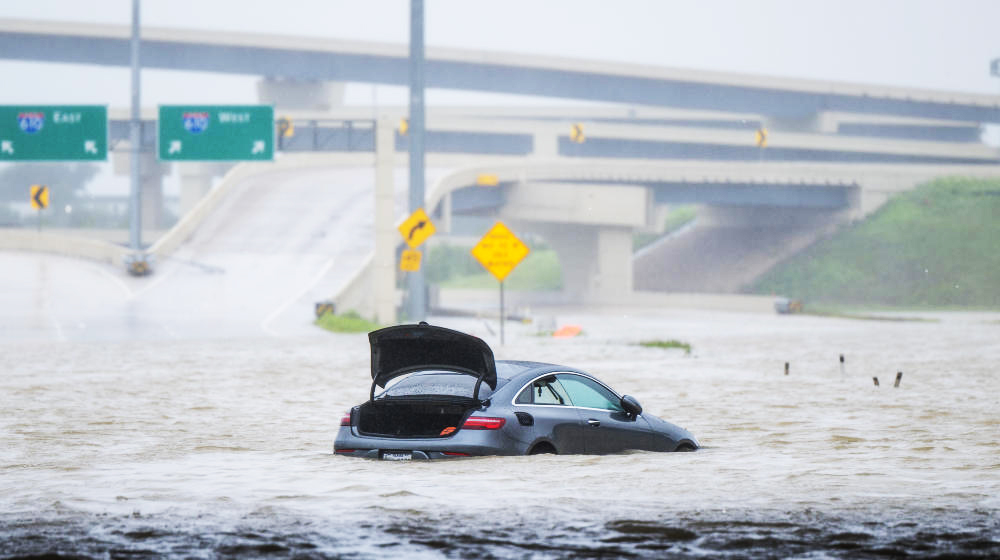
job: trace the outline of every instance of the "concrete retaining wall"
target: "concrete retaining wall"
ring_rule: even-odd
[[[63,235],[44,231],[40,232],[28,229],[1,229],[0,234],[0,250],[29,251],[55,254],[77,258],[84,258],[122,267],[124,256],[129,252],[126,247],[103,241],[75,236]]]

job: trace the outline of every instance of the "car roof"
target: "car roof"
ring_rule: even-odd
[[[532,361],[514,360],[497,360],[496,364],[498,375],[509,380],[513,381],[531,377],[548,372],[558,371],[575,372],[583,373],[579,369],[556,364]]]

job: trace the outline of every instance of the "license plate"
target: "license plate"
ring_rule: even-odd
[[[383,460],[394,461],[405,461],[412,460],[412,452],[383,452],[382,457]]]

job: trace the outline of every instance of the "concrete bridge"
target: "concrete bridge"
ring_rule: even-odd
[[[483,91],[649,106],[758,114],[771,128],[823,131],[830,127],[830,113],[892,116],[977,123],[1000,122],[998,97],[951,92],[655,67],[561,58],[519,55],[463,49],[427,48],[426,87]],[[403,85],[407,83],[407,51],[404,45],[285,36],[147,27],[143,29],[142,62],[145,68],[230,73],[263,76],[259,89],[262,100],[282,107],[325,110],[338,105],[338,92],[345,81]],[[0,19],[0,57],[15,60],[125,66],[129,64],[129,26]]]
[[[686,162],[624,162],[613,160],[582,160],[569,163],[563,161],[498,163],[460,169],[438,180],[429,191],[427,208],[432,209],[446,232],[451,228],[450,217],[463,213],[497,218],[513,224],[519,232],[540,234],[558,252],[567,299],[592,303],[626,302],[638,286],[649,290],[653,283],[635,278],[634,273],[655,274],[651,264],[633,266],[632,234],[636,231],[654,229],[662,222],[665,208],[673,204],[700,204],[709,207],[705,220],[730,227],[769,229],[777,234],[762,237],[777,245],[763,248],[771,257],[754,265],[758,272],[806,245],[819,234],[847,220],[860,218],[878,208],[893,195],[940,176],[1000,177],[1000,166],[880,165],[819,164],[775,162],[746,163]],[[494,187],[479,186],[476,179],[485,173],[495,176],[499,184]],[[715,283],[722,291],[735,289],[739,284]]]

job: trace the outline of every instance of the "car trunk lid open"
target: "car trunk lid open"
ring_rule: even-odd
[[[477,381],[472,399],[478,401],[480,384],[485,383],[492,389],[496,389],[497,381],[496,365],[492,351],[486,343],[479,338],[453,330],[421,323],[417,325],[402,325],[384,328],[370,333],[372,383],[369,401],[374,401],[375,387],[384,387],[394,378],[421,370],[437,369],[456,372],[476,377]]]

